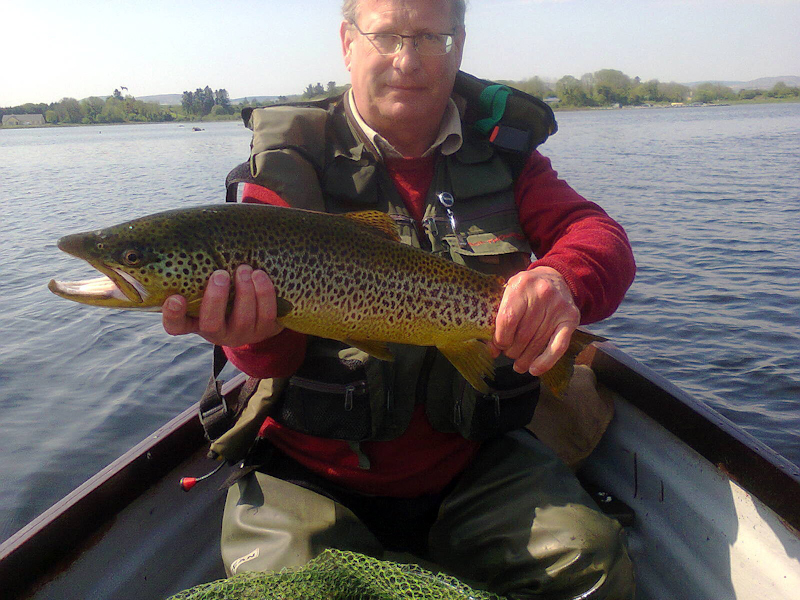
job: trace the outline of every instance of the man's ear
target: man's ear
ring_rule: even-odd
[[[343,21],[340,28],[340,36],[341,40],[344,63],[348,71],[350,70],[351,56],[351,46],[354,40],[354,37],[352,32],[352,28],[349,22]]]

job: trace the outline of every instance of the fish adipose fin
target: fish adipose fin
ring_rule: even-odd
[[[396,223],[390,216],[383,212],[374,210],[367,211],[352,212],[342,215],[349,219],[369,228],[372,232],[376,234],[394,241],[400,242],[400,239]]]
[[[597,342],[606,341],[606,338],[594,335],[590,333],[579,330],[575,330],[572,335],[570,343],[567,350],[551,369],[539,376],[542,383],[550,389],[557,398],[562,398],[568,386],[573,374],[576,356],[592,343]]]
[[[456,368],[472,387],[484,394],[489,393],[489,387],[483,378],[494,379],[494,362],[489,349],[485,342],[475,339],[456,342],[437,347],[442,353]]]
[[[376,358],[386,361],[393,361],[394,358],[389,349],[386,342],[371,340],[357,340],[345,339],[344,342]]]

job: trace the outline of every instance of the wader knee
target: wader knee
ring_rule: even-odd
[[[303,565],[328,548],[349,550],[375,556],[381,556],[382,548],[374,536],[349,509],[321,494],[259,472],[254,472],[242,478],[229,489],[222,524],[221,551],[227,575],[250,571],[269,571]]]
[[[522,560],[513,573],[497,573],[491,589],[516,600],[541,599],[560,599],[623,600],[632,599],[634,594],[633,570],[625,545],[620,524],[597,511],[579,504],[572,504],[565,506],[550,506],[537,510],[531,528],[530,540],[527,548],[530,560]]]
[[[481,583],[491,591],[517,599],[561,600],[582,598],[596,600],[626,600],[633,597],[633,575],[619,523],[603,515],[566,466],[548,449],[528,434],[512,433],[485,443],[472,465],[461,476],[455,488],[444,500],[428,539],[433,559],[456,576]]]

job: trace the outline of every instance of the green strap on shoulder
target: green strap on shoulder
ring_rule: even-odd
[[[480,109],[483,114],[488,114],[489,116],[475,122],[474,126],[481,134],[488,135],[491,131],[501,120],[505,112],[507,100],[511,94],[511,90],[506,86],[498,84],[494,84],[486,87],[482,91],[479,98]]]

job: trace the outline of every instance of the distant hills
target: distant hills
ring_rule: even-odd
[[[162,95],[141,96],[137,96],[137,100],[154,103],[161,105],[168,105],[172,106],[181,104],[183,95],[181,94],[160,94]],[[267,103],[277,100],[280,96],[252,96],[250,97],[246,97],[231,99],[231,104],[235,105],[241,103],[245,100],[251,101],[255,99],[259,103]]]
[[[791,87],[800,87],[800,76],[783,76],[779,77],[764,77],[745,82],[737,81],[720,81],[714,80],[710,81],[706,80],[683,84],[693,88],[703,83],[709,83],[718,84],[729,87],[735,92],[744,89],[756,89],[769,90],[777,83],[781,81]]]

